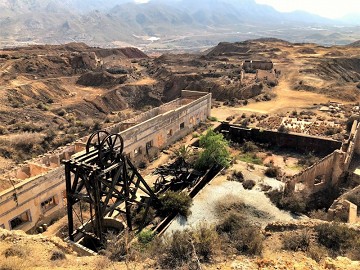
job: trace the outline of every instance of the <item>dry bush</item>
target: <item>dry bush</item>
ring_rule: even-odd
[[[288,128],[284,125],[282,125],[278,128],[278,132],[283,133],[289,133],[290,132],[289,128]]]
[[[160,259],[160,265],[166,269],[171,269],[187,264],[191,261],[192,255],[192,250],[191,237],[188,230],[182,231],[176,231],[170,236],[164,239],[163,249],[163,253]]]
[[[248,141],[244,143],[242,147],[242,151],[245,153],[258,151],[258,146],[254,143],[250,141]]]
[[[215,209],[216,213],[219,217],[222,217],[228,213],[228,212],[235,211],[238,213],[242,213],[245,209],[246,205],[245,204],[241,198],[233,195],[229,195],[229,196],[224,197],[217,201],[215,205]]]
[[[326,220],[324,221],[328,220],[328,216],[326,211],[322,209],[317,209],[319,210],[313,210],[309,213],[309,217],[313,219]]]
[[[59,250],[55,250],[53,251],[52,251],[50,259],[52,261],[62,260],[66,259],[66,256],[64,252]]]
[[[155,218],[156,214],[154,209],[150,207],[146,216],[144,220],[144,217],[146,209],[145,207],[142,207],[140,211],[134,215],[136,216],[133,217],[133,221],[135,225],[140,226],[146,225],[148,224]]]
[[[0,270],[23,270],[28,268],[28,265],[25,265],[25,261],[17,257],[12,257],[4,260],[0,260]]]
[[[244,180],[244,176],[242,172],[240,171],[235,170],[230,177],[231,182],[232,181],[243,182]]]
[[[268,177],[272,178],[276,178],[280,176],[281,174],[281,169],[277,166],[270,165],[265,171],[264,174]]]
[[[282,198],[279,203],[278,207],[281,209],[283,209],[289,211],[293,213],[305,213],[306,209],[306,201],[305,197],[300,194],[294,193],[294,194]]]
[[[309,230],[304,230],[302,231],[296,231],[290,232],[283,237],[282,242],[284,248],[288,250],[297,251],[307,251],[310,245],[311,238],[311,234]]]
[[[320,261],[328,256],[328,250],[324,247],[320,245],[314,243],[310,243],[306,252],[307,256],[308,256],[317,262],[321,262]]]
[[[231,212],[218,224],[216,228],[219,234],[223,235],[238,252],[242,254],[253,255],[260,255],[262,252],[264,239],[259,227],[254,225],[249,222],[241,215],[235,212]]]
[[[0,125],[0,135],[5,135],[9,133],[8,129],[4,126]]]
[[[319,158],[314,155],[314,154],[310,152],[308,153],[300,159],[298,161],[298,165],[305,167],[309,167],[313,165],[314,164],[319,161]]]
[[[6,249],[3,253],[3,254],[6,258],[11,257],[16,257],[23,258],[27,256],[28,254],[28,250],[23,247],[15,245],[12,246]]]
[[[106,249],[103,253],[108,256],[110,260],[115,261],[124,261],[133,260],[136,258],[137,254],[137,250],[133,247],[132,247],[130,243],[131,239],[133,239],[133,235],[131,235],[126,231],[119,240],[116,235],[112,233],[108,233],[106,236],[107,244]]]
[[[199,258],[201,262],[210,262],[220,250],[220,240],[215,228],[210,226],[205,223],[202,223],[196,227],[196,229],[191,232],[192,240],[194,251]]]
[[[253,180],[245,180],[242,184],[244,188],[244,189],[251,190],[256,184],[257,183]]]
[[[341,225],[337,223],[324,223],[326,224],[321,224],[315,227],[315,231],[316,231],[318,235],[317,240],[320,244],[328,248],[335,256],[340,255],[344,255],[351,250],[352,256],[357,257],[360,252],[359,248],[355,254],[353,252],[354,247],[360,247],[359,236],[360,238],[360,233],[344,225]]]
[[[24,133],[20,133],[12,135],[9,139],[9,143],[14,147],[20,149],[24,151],[30,151],[33,146],[36,145],[40,144],[43,140],[43,134],[38,133],[22,132]]]
[[[198,260],[201,262],[210,262],[220,251],[220,239],[215,229],[205,223],[200,223],[195,229],[191,230],[175,231],[172,235],[165,237],[160,245],[156,244],[156,254],[160,257],[159,259],[160,265],[166,269],[173,269],[179,267],[191,265]]]
[[[93,264],[94,264],[94,269],[98,269],[100,270],[108,268],[110,266],[111,262],[107,257],[103,256],[97,256],[96,259]]]

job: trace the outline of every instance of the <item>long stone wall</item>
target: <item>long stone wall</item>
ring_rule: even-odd
[[[313,152],[324,155],[327,155],[340,148],[342,144],[342,142],[326,138],[311,136],[295,133],[282,133],[275,131],[268,130],[264,130],[257,128],[243,128],[239,126],[223,123],[221,128],[229,133],[230,138],[234,141],[238,142],[249,141],[253,141],[261,143],[266,143],[272,146],[296,150],[294,151],[305,153],[309,152]]]
[[[73,144],[60,148],[55,151],[32,160],[8,172],[0,177],[13,182],[14,186],[0,193],[0,227],[8,229],[17,229],[28,231],[41,224],[49,222],[53,218],[62,213],[65,205],[65,189],[64,170],[60,160],[68,159],[74,154],[84,150],[87,137],[83,137]],[[122,131],[122,123],[118,123],[107,129],[109,132],[121,134],[124,140],[124,151],[134,160],[151,148],[163,148],[190,132],[193,128],[210,115],[211,101],[211,95],[204,92],[183,91],[183,97],[128,120],[128,123],[132,123],[128,129]]]
[[[287,194],[305,189],[308,193],[315,193],[328,187],[337,185],[342,175],[348,168],[348,164],[351,160],[355,150],[355,140],[360,139],[358,124],[354,123],[353,131],[348,141],[344,143],[330,139],[293,133],[283,133],[272,131],[263,130],[255,128],[249,129],[227,123],[223,123],[221,127],[222,132],[227,134],[232,140],[237,142],[252,141],[269,144],[273,146],[296,150],[299,152],[314,152],[318,154],[322,154],[326,156],[308,168],[286,180],[285,191]]]

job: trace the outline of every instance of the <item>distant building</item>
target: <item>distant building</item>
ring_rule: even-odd
[[[245,72],[254,73],[257,71],[255,70],[272,70],[274,65],[273,66],[273,62],[269,60],[245,60],[242,67]]]

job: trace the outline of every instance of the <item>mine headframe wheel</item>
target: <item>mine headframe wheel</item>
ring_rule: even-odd
[[[99,130],[90,135],[90,136],[87,141],[86,148],[86,153],[89,153],[91,147],[93,147],[98,150],[99,150],[101,143],[103,140],[103,138],[105,138],[110,135],[110,133],[106,131],[102,130]]]
[[[109,135],[105,137],[102,141],[99,146],[98,157],[100,164],[100,165],[108,167],[118,161],[117,157],[122,154],[124,146],[123,138],[118,134],[109,134]]]

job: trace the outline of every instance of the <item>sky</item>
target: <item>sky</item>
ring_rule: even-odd
[[[312,13],[317,14],[324,17],[333,18],[340,18],[347,14],[356,13],[360,14],[360,0],[254,0],[258,3],[271,5],[276,9],[280,11],[286,11],[303,10]]]

